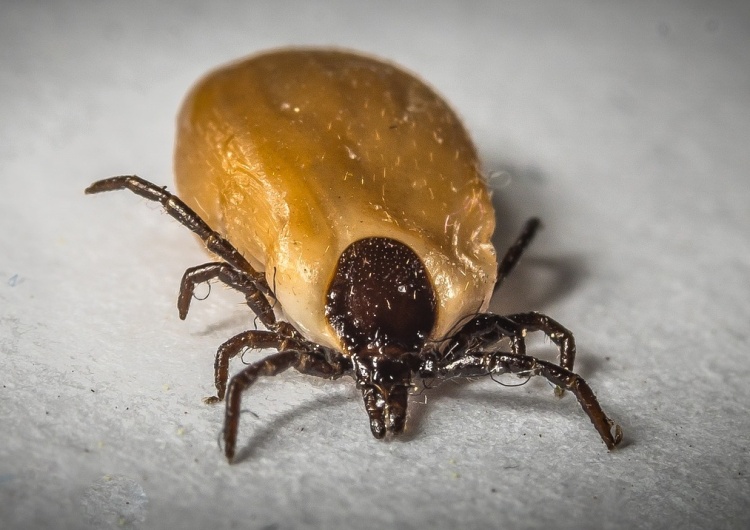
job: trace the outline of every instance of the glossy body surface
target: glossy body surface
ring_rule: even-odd
[[[218,69],[202,79],[188,95],[179,117],[174,164],[179,196],[135,175],[109,178],[91,184],[86,194],[125,189],[162,205],[165,211],[199,236],[216,261],[189,268],[183,276],[177,305],[181,319],[187,316],[196,285],[215,279],[240,292],[266,330],[249,329],[227,340],[217,351],[214,367],[215,394],[207,402],[227,401],[223,434],[225,456],[232,462],[236,454],[242,394],[261,377],[274,376],[292,367],[302,373],[330,379],[352,376],[361,392],[373,436],[399,435],[406,426],[408,397],[417,377],[430,380],[511,373],[521,377],[542,376],[554,385],[557,396],[573,393],[609,450],[622,440],[621,428],[605,414],[589,385],[573,371],[576,349],[572,333],[550,317],[533,312],[502,316],[484,312],[494,289],[512,271],[541,224],[537,218],[530,219],[498,265],[490,240],[495,222],[489,194],[478,168],[476,152],[465,130],[447,104],[421,81],[393,65],[352,53],[331,50],[291,49],[261,54]],[[526,334],[542,331],[560,350],[557,364],[526,355]],[[229,361],[249,349],[276,351],[229,378]]]
[[[286,318],[309,340],[338,349],[346,348],[325,318],[326,297],[340,257],[349,244],[365,238],[384,237],[401,241],[421,258],[434,289],[437,306],[436,321],[429,334],[430,339],[442,338],[463,318],[486,308],[495,283],[497,263],[490,239],[494,230],[494,213],[487,189],[479,171],[476,150],[456,115],[434,91],[409,73],[381,61],[339,50],[279,50],[245,59],[207,74],[190,92],[179,115],[175,160],[176,183],[180,197],[213,228],[226,237],[257,270],[264,271]]]

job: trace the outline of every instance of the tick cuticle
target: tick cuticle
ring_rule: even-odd
[[[231,463],[236,455],[242,395],[261,377],[271,377],[289,369],[329,380],[351,375],[361,391],[373,437],[400,434],[406,426],[409,391],[417,381],[509,373],[547,378],[560,396],[566,390],[574,395],[609,450],[622,441],[622,429],[605,414],[589,385],[573,371],[576,351],[573,333],[551,318],[533,311],[503,316],[485,312],[495,290],[512,271],[542,225],[532,217],[498,264],[491,240],[495,227],[495,213],[473,142],[454,111],[431,87],[396,65],[358,53],[332,49],[290,48],[258,54],[219,68],[202,78],[190,91],[179,113],[174,161],[178,195],[135,175],[108,178],[89,185],[86,194],[125,189],[161,204],[167,213],[195,233],[211,255],[210,262],[187,269],[182,279],[178,301],[179,318],[186,319],[197,284],[217,280],[239,292],[265,329],[249,329],[229,339],[217,350],[214,366],[216,394],[206,399],[208,403],[226,402],[223,438],[225,455]],[[526,355],[525,339],[529,332],[543,332],[560,350],[556,363]],[[229,362],[246,350],[276,350],[229,378]]]

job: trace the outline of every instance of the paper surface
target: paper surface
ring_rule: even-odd
[[[748,447],[750,280],[750,11],[744,2],[494,2],[393,4],[278,2],[5,4],[0,10],[0,303],[0,525],[4,528],[742,528],[750,525]],[[412,398],[406,435],[387,443],[371,438],[363,405],[350,378],[330,383],[290,372],[259,383],[245,395],[239,441],[242,461],[229,467],[218,446],[224,407],[203,405],[201,398],[213,394],[213,354],[222,342],[253,324],[241,296],[214,284],[207,301],[194,301],[186,322],[178,320],[175,295],[184,269],[210,260],[190,234],[154,205],[125,192],[89,197],[82,191],[92,180],[131,173],[170,187],[174,114],[192,82],[216,65],[266,48],[298,44],[338,45],[388,58],[419,74],[451,102],[471,131],[491,177],[498,220],[497,245],[501,254],[530,215],[540,215],[546,227],[491,305],[498,312],[542,311],[574,331],[579,349],[577,369],[626,433],[623,445],[610,454],[571,395],[559,400],[542,379],[510,389],[489,381],[452,381]],[[539,339],[529,352],[553,360],[555,350]]]

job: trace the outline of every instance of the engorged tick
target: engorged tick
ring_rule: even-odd
[[[587,383],[573,371],[576,347],[571,332],[549,317],[533,312],[502,316],[485,312],[495,289],[512,270],[541,224],[533,217],[498,265],[491,239],[495,226],[495,215],[473,144],[460,121],[443,99],[416,77],[389,63],[350,52],[320,49],[286,49],[260,54],[220,68],[204,77],[189,93],[179,116],[175,156],[175,179],[181,199],[162,188],[133,175],[95,181],[85,193],[127,189],[161,204],[166,212],[197,234],[217,260],[186,270],[178,298],[179,318],[185,319],[197,284],[216,279],[244,294],[247,304],[267,330],[247,330],[222,344],[215,357],[215,394],[207,402],[226,400],[223,448],[230,463],[235,456],[242,393],[261,376],[272,376],[292,367],[303,373],[331,379],[351,375],[362,393],[372,434],[377,438],[404,431],[409,390],[415,379],[511,373],[524,377],[539,375],[553,383],[559,396],[566,390],[574,394],[609,450],[623,438],[620,427],[607,417]],[[543,331],[560,350],[557,364],[526,355],[525,335],[532,331]],[[227,385],[229,360],[247,349],[272,349],[278,351],[242,369]]]

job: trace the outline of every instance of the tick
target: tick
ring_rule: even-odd
[[[609,450],[623,438],[620,427],[605,414],[588,384],[573,371],[576,350],[572,333],[555,320],[535,312],[502,316],[485,312],[494,291],[514,267],[541,224],[532,217],[499,263],[491,242],[496,217],[472,141],[455,113],[439,95],[417,78],[392,64],[350,52],[321,49],[284,49],[253,56],[208,73],[189,93],[179,114],[174,163],[178,196],[137,176],[121,176],[94,182],[85,193],[126,189],[161,204],[167,213],[198,235],[215,260],[186,270],[178,296],[179,317],[185,320],[196,285],[215,279],[240,292],[266,330],[250,329],[221,344],[215,357],[215,394],[207,402],[227,401],[223,435],[225,456],[231,462],[235,456],[242,395],[260,376],[274,376],[288,369],[329,379],[352,376],[361,392],[373,437],[401,434],[405,427],[409,391],[415,380],[508,373],[524,377],[541,376],[552,382],[559,397],[567,390],[573,393]],[[540,330],[560,349],[557,364],[526,355],[525,335]],[[228,380],[228,362],[247,349],[271,349],[277,352],[249,365]]]

